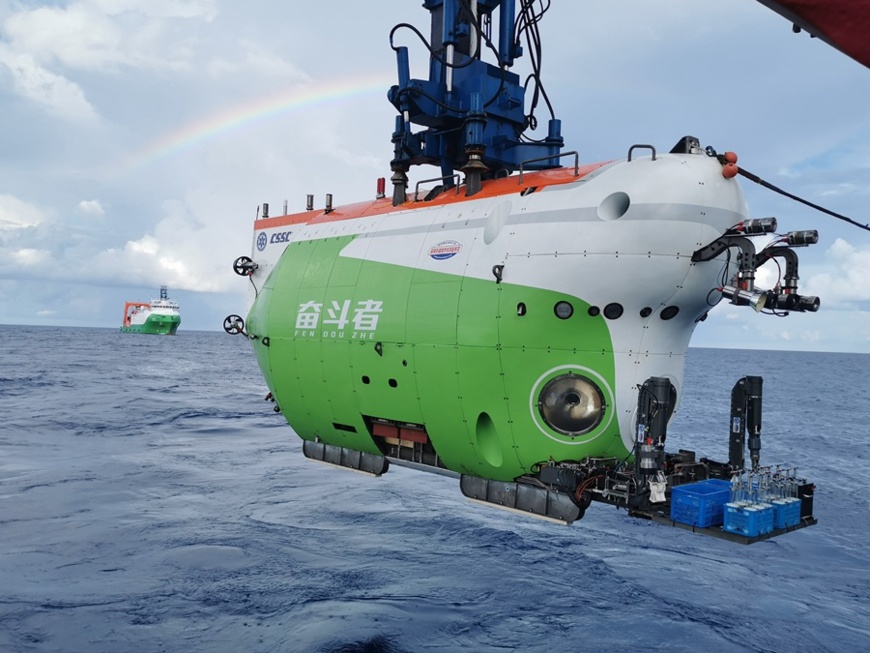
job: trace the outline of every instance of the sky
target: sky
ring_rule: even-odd
[[[304,210],[307,193],[320,205],[329,192],[337,205],[374,197],[377,177],[389,177],[394,110],[385,97],[397,74],[387,35],[396,22],[411,22],[428,34],[428,15],[420,0],[333,3],[211,0],[0,0],[0,324],[118,327],[125,301],[150,300],[164,284],[181,304],[183,329],[220,331],[225,315],[247,311],[247,285],[231,268],[235,257],[251,254],[252,221],[263,201],[277,214],[286,200],[291,211]],[[701,0],[554,0],[542,23],[542,80],[562,125],[567,150],[578,150],[584,163],[622,158],[633,143],[651,143],[664,152],[689,133],[719,151],[735,150],[741,166],[785,190],[866,224],[870,218],[870,71],[819,40],[793,33],[789,22],[753,0],[716,3]],[[820,243],[800,251],[800,292],[821,297],[820,312],[777,318],[721,303],[695,332],[692,346],[870,352],[870,234],[743,180],[752,217],[777,216],[780,230],[819,229]],[[412,77],[425,77],[427,61],[423,47],[405,30],[396,43],[410,46]],[[514,70],[525,76],[527,57]]]

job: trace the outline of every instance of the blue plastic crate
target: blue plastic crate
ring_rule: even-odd
[[[724,507],[724,523],[723,527],[726,531],[753,537],[771,532],[774,527],[774,508],[771,504],[757,503],[753,504],[733,503],[727,503]]]
[[[769,533],[774,529],[775,510],[772,504],[763,503],[758,505],[762,513],[761,518],[760,531],[762,534]]]
[[[731,489],[731,481],[727,480],[719,479],[706,479],[708,480],[701,481],[695,484],[700,484],[718,487],[723,488]]]
[[[678,522],[694,526],[703,527],[715,526],[723,524],[723,513],[725,504],[730,500],[730,482],[713,479],[679,486],[673,488],[671,494],[671,519]]]
[[[724,508],[724,522],[723,529],[729,532],[750,536],[755,536],[759,534],[760,530],[760,512],[756,507],[747,504],[727,503]]]
[[[799,498],[786,498],[773,501],[774,511],[774,527],[778,529],[786,528],[795,526],[800,523],[800,515],[801,503]]]

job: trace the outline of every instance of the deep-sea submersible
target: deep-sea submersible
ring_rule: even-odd
[[[379,476],[394,463],[457,476],[464,496],[480,502],[569,523],[580,518],[593,501],[624,507],[630,515],[746,544],[813,525],[813,485],[791,468],[763,466],[761,458],[762,378],[745,375],[732,388],[727,461],[715,461],[684,449],[668,450],[667,427],[682,394],[686,353],[692,333],[720,300],[766,314],[818,311],[820,299],[799,293],[798,250],[818,241],[815,230],[779,232],[775,218],[751,219],[738,178],[737,156],[705,147],[693,136],[680,137],[666,152],[644,143],[628,145],[622,158],[588,165],[564,147],[560,121],[551,114],[540,138],[532,138],[540,99],[550,106],[541,85],[538,22],[550,4],[521,0],[424,0],[432,22],[429,38],[402,22],[390,34],[399,76],[387,96],[396,109],[390,182],[380,178],[375,199],[348,205],[315,207],[311,195],[302,213],[273,215],[264,203],[254,223],[252,255],[236,259],[233,269],[250,282],[252,303],[245,319],[231,314],[224,327],[249,338],[275,405],[302,440],[307,458]],[[408,46],[394,44],[401,29],[417,36],[429,56],[429,78],[412,79]],[[756,287],[756,270],[768,264],[780,271],[772,288]],[[410,188],[409,171],[416,165],[434,165],[439,171]],[[510,68],[523,53],[530,55],[532,72],[524,82]]]

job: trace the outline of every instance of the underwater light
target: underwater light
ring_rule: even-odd
[[[821,304],[819,298],[815,296],[803,296],[796,293],[777,293],[773,291],[758,292],[739,289],[733,286],[724,286],[721,290],[722,295],[731,300],[732,305],[749,305],[757,312],[767,309],[774,311],[817,312]]]
[[[751,219],[745,220],[738,225],[737,231],[747,235],[754,235],[774,232],[777,228],[777,221],[775,217]]]
[[[801,230],[788,232],[786,236],[788,245],[791,246],[807,246],[818,242],[818,230]]]
[[[768,293],[768,297],[765,307],[774,310],[779,310],[801,312],[817,312],[820,306],[820,301],[818,297],[812,296],[802,296],[795,293],[783,294]]]
[[[731,303],[737,305],[746,305],[751,306],[757,313],[765,308],[768,296],[768,293],[744,290],[731,286],[726,285],[722,287],[721,292],[723,296],[731,300]]]

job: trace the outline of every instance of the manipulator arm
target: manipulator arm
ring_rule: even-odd
[[[737,272],[727,281],[723,278],[722,286],[718,290],[735,305],[749,305],[759,312],[765,310],[775,314],[789,312],[816,312],[821,304],[819,298],[814,296],[803,296],[798,294],[798,257],[793,248],[807,246],[818,242],[817,230],[792,231],[776,239],[757,252],[751,237],[776,231],[776,218],[765,218],[743,221],[709,244],[693,253],[692,262],[710,261],[730,249],[737,249]],[[772,290],[760,291],[755,288],[756,269],[768,261],[783,258],[786,270]]]

